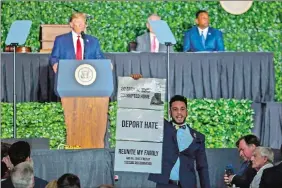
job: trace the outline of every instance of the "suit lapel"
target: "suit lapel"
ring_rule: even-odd
[[[89,40],[87,35],[85,35],[84,44],[84,58],[87,59],[88,59],[87,56],[87,52],[89,51],[87,51],[89,44]]]
[[[197,26],[196,26],[192,29],[194,29],[193,36],[191,37],[197,40],[195,41],[200,45],[202,49],[205,49],[202,43],[201,40],[202,42],[202,40]],[[201,41],[200,42],[197,42],[197,41]],[[206,41],[205,42],[206,44]]]
[[[212,34],[212,30],[209,26],[207,36],[205,42],[205,46],[208,46],[208,43],[210,39],[211,39],[213,35]]]
[[[74,46],[72,32],[70,32],[67,36],[67,43],[66,47],[67,47],[70,49],[66,51],[70,51],[72,56],[71,58],[74,59],[76,59],[76,56]]]
[[[151,44],[150,35],[148,31],[145,36],[145,38],[146,42],[145,40],[146,48],[148,51],[149,52],[151,52]]]

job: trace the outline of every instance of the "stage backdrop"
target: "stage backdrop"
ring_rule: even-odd
[[[1,34],[1,47],[3,48],[6,37],[11,23],[16,20],[26,19],[33,20],[32,28],[26,44],[27,46],[31,46],[34,52],[39,51],[40,47],[40,24],[67,24],[69,17],[75,10],[83,12],[95,17],[88,21],[88,27],[87,32],[94,35],[100,39],[101,47],[104,52],[126,52],[128,42],[135,40],[137,36],[145,32],[147,18],[150,14],[155,13],[159,14],[163,20],[167,21],[178,42],[174,47],[174,51],[182,51],[183,38],[184,31],[194,25],[195,13],[200,9],[208,10],[211,21],[211,26],[220,29],[223,33],[225,46],[227,51],[269,51],[274,52],[276,73],[276,101],[282,101],[282,56],[281,43],[282,37],[281,33],[282,25],[281,26],[282,16],[281,12],[282,6],[282,2],[261,2],[255,1],[249,11],[241,15],[232,15],[226,12],[220,5],[219,1],[196,2],[189,2],[185,1],[181,2],[174,2],[154,1],[150,2],[138,1],[129,2],[103,1],[98,2],[96,1],[89,2],[73,1],[43,1],[5,1],[1,3]]]

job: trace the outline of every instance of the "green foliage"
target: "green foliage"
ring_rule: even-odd
[[[4,43],[10,26],[13,21],[23,19],[28,19],[33,21],[31,32],[27,40],[26,45],[32,47],[33,52],[39,51],[40,47],[40,24],[67,24],[69,17],[75,9],[95,16],[95,19],[89,20],[87,32],[99,38],[103,51],[108,52],[126,52],[128,42],[135,40],[137,36],[146,31],[146,21],[149,14],[154,13],[159,14],[162,18],[168,22],[176,38],[177,42],[175,46],[175,51],[182,51],[183,37],[184,31],[194,25],[195,12],[200,9],[204,9],[209,11],[211,22],[211,26],[222,30],[224,34],[224,40],[227,51],[263,51],[274,52],[275,57],[276,89],[276,101],[282,101],[282,23],[282,2],[254,1],[250,10],[242,15],[232,15],[226,12],[220,5],[219,1],[117,1],[3,1],[1,9],[1,31],[2,35],[1,42],[1,47],[4,48]]]
[[[65,144],[66,140],[66,129],[64,119],[63,110],[60,103],[37,103],[35,102],[31,103],[17,103],[17,121],[16,119],[17,126],[17,138],[50,138],[50,147],[54,149],[58,147],[58,145],[62,143]],[[8,103],[1,103],[1,138],[12,138],[13,134],[13,111],[12,104]]]
[[[192,100],[188,100],[188,114],[187,123],[193,128],[198,131],[202,133],[206,136],[206,148],[231,148],[235,147],[234,143],[236,142],[238,138],[244,135],[251,133],[251,129],[253,126],[253,117],[252,117],[254,113],[251,107],[251,101],[247,100],[221,99],[219,100],[203,99],[204,100],[196,99]],[[117,102],[111,102],[110,105],[109,116],[110,114],[110,126],[109,131],[111,134],[110,143],[111,147],[115,147],[116,122],[117,108]],[[165,117],[167,120],[167,108],[165,108]]]

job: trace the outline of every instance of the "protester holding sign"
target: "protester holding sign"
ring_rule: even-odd
[[[191,128],[185,122],[187,115],[187,100],[185,97],[178,95],[172,97],[170,103],[170,114],[172,118],[172,122],[165,121],[164,124],[163,150],[162,159],[162,174],[150,174],[148,179],[157,183],[156,188],[175,188],[179,187],[184,188],[192,188],[197,187],[196,176],[194,168],[194,163],[196,160],[196,168],[198,172],[201,186],[203,188],[210,188],[210,183],[209,178],[208,167],[205,149],[205,136]]]

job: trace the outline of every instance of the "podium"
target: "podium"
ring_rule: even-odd
[[[75,60],[60,60],[58,66],[58,71],[56,75],[56,82],[55,91],[58,96],[61,97],[62,107],[63,105],[67,134],[67,145],[72,146],[79,146],[82,148],[104,148],[104,137],[106,132],[109,98],[112,94],[113,90],[113,78],[111,64],[110,60],[105,59],[103,60],[83,60],[79,61]]]

